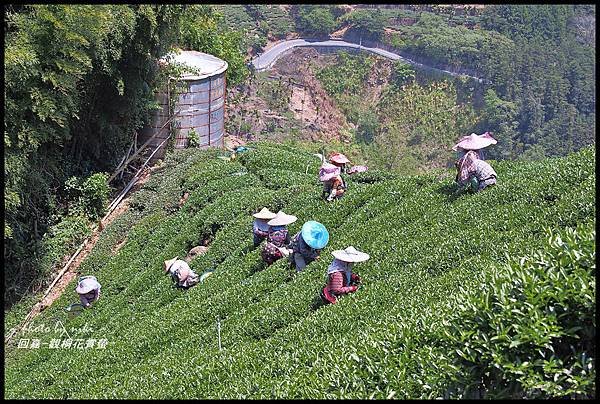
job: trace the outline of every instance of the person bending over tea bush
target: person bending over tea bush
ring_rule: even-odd
[[[90,307],[92,302],[94,302],[98,300],[100,296],[100,290],[101,286],[97,281],[96,277],[92,276],[84,276],[79,279],[76,291],[79,295],[81,304],[86,308]]]
[[[267,222],[270,227],[265,245],[261,253],[263,261],[270,265],[279,259],[289,255],[288,245],[290,241],[288,230],[286,226],[296,221],[298,217],[291,215],[289,215],[280,210],[274,218]]]
[[[329,202],[336,198],[341,198],[347,188],[347,186],[341,176],[341,170],[338,166],[324,162],[319,171],[319,178],[322,183],[323,181],[323,196]]]
[[[327,245],[329,238],[328,232],[324,225],[315,221],[307,221],[302,227],[301,231],[294,235],[290,244],[290,248],[292,251],[290,258],[291,263],[296,266],[296,271],[300,272],[311,262],[319,258],[321,250]]]
[[[275,218],[276,214],[270,211],[268,208],[264,207],[262,210],[254,214],[255,219],[253,223],[253,239],[254,247],[258,247],[263,240],[267,239],[269,233],[270,227],[268,221]]]
[[[457,170],[456,181],[459,186],[464,186],[466,190],[473,192],[477,192],[489,186],[497,184],[497,174],[490,164],[483,160],[483,152],[481,149],[498,142],[487,132],[481,135],[472,134],[464,137],[452,148],[459,153],[459,159],[454,163]]]
[[[332,252],[334,259],[327,270],[328,281],[322,292],[323,301],[330,303],[335,303],[338,297],[342,295],[355,292],[358,289],[361,279],[358,275],[352,272],[353,263],[366,261],[371,257],[367,254],[356,250],[352,245],[343,250],[336,250]]]
[[[165,274],[169,273],[171,276],[171,278],[177,287],[187,289],[195,285],[199,282],[199,278],[197,274],[189,267],[188,263],[183,260],[179,260],[178,257],[173,258],[173,259],[165,261],[164,262],[163,266]]]

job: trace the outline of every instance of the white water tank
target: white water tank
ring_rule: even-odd
[[[180,51],[180,52],[162,57],[162,61],[173,62],[186,65],[197,70],[194,74],[184,74],[180,77],[183,89],[179,94],[172,113],[178,115],[174,117],[173,124],[175,139],[174,148],[184,148],[188,146],[188,133],[194,129],[199,138],[199,147],[204,148],[214,146],[223,148],[224,120],[224,112],[226,89],[226,81],[225,76],[228,65],[225,61],[211,55],[196,51]],[[160,130],[169,119],[168,98],[164,92],[156,93],[156,99],[162,108],[155,112],[150,124],[142,131],[142,143]],[[150,145],[152,149],[159,145],[169,134],[169,124],[158,135]],[[166,143],[152,159],[164,158]]]

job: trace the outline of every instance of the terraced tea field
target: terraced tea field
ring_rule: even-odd
[[[310,153],[288,146],[260,143],[234,161],[219,160],[217,151],[184,150],[173,154],[134,197],[128,211],[111,223],[79,271],[96,276],[102,285],[101,299],[79,316],[70,320],[62,309],[77,299],[73,287],[34,320],[33,327],[46,324],[52,332],[38,328],[16,338],[6,350],[4,387],[6,398],[177,398],[416,398],[589,396],[594,394],[595,367],[590,318],[595,318],[595,152],[591,147],[568,157],[527,163],[503,161],[492,163],[499,176],[499,185],[474,195],[454,194],[453,172],[436,172],[424,176],[401,177],[385,172],[370,171],[349,177],[347,196],[329,205],[320,199],[321,187],[316,175],[320,161]],[[252,248],[251,214],[264,206],[299,217],[289,228],[294,235],[306,220],[317,220],[328,228],[331,238],[321,257],[296,276],[284,259],[265,269],[258,249]],[[364,282],[356,293],[343,297],[334,305],[319,307],[317,297],[334,250],[350,245],[370,254],[371,260],[354,266]],[[190,263],[197,274],[214,267],[214,274],[188,291],[176,290],[162,271],[162,262],[175,256],[184,257],[189,249],[207,239],[210,250]],[[104,340],[106,347],[51,347],[51,339],[66,339],[53,328],[59,319],[74,340]],[[40,339],[40,348],[17,348],[19,338]],[[182,207],[178,203],[185,191],[191,195]],[[575,355],[562,352],[562,347],[571,345]],[[578,326],[566,326],[576,317]]]

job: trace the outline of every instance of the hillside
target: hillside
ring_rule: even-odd
[[[479,385],[468,378],[496,371],[486,348],[469,352],[468,343],[458,341],[462,323],[473,320],[465,331],[495,332],[465,311],[462,303],[477,296],[488,276],[504,279],[508,262],[518,272],[518,258],[542,249],[551,254],[567,251],[564,259],[556,260],[556,275],[566,278],[547,285],[567,285],[573,267],[585,288],[564,288],[565,302],[577,293],[577,313],[595,313],[595,265],[589,256],[595,257],[595,151],[590,147],[566,157],[530,162],[494,161],[500,184],[476,195],[455,195],[452,171],[437,171],[421,176],[401,177],[385,172],[371,171],[350,177],[347,197],[328,205],[319,198],[321,189],[315,175],[320,161],[308,152],[286,145],[255,143],[251,150],[232,162],[218,158],[219,151],[182,150],[171,154],[132,200],[127,211],[108,226],[88,258],[80,266],[81,274],[95,274],[102,285],[102,296],[94,307],[71,320],[62,309],[77,299],[73,287],[37,318],[24,338],[41,340],[41,348],[17,349],[18,338],[6,349],[4,390],[6,398],[370,398],[418,398],[495,396],[508,384],[517,397],[525,390],[529,396],[593,396],[595,371],[584,333],[591,327],[561,329],[565,317],[546,314],[546,328],[535,321],[536,338],[517,349],[535,358],[537,348],[546,361],[550,350],[578,338],[575,363],[563,363],[577,371],[555,379],[571,389],[558,394],[547,387],[560,365],[543,369],[549,379],[528,386],[517,371],[521,365],[530,382],[540,371],[540,363],[506,365],[499,374],[504,383]],[[331,238],[319,261],[310,264],[302,274],[293,275],[284,260],[264,269],[258,249],[252,249],[251,214],[264,206],[296,215],[299,220],[289,227],[294,234],[306,220],[318,220],[328,228]],[[316,307],[316,299],[334,250],[351,245],[372,255],[370,260],[354,267],[364,280],[359,292],[343,298],[334,306]],[[174,256],[184,257],[190,248],[202,242],[209,244],[209,252],[191,262],[197,273],[214,267],[214,276],[186,292],[174,289],[162,270],[162,262]],[[106,339],[106,348],[50,348],[50,339],[61,338],[54,325],[61,319],[75,340]],[[577,237],[560,232],[569,244],[556,243],[559,252],[547,248],[548,231],[559,232],[578,226]],[[549,286],[549,290],[521,296],[529,306],[531,296],[550,294],[560,307],[562,295]],[[218,351],[217,318],[220,322],[222,351]],[[191,195],[181,207],[179,201],[186,191]],[[535,318],[529,310],[519,321]],[[543,277],[520,286],[541,284]],[[469,360],[460,355],[465,344]],[[521,335],[518,329],[500,334]]]

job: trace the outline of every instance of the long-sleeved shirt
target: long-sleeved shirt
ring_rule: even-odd
[[[85,307],[89,307],[91,303],[99,299],[100,294],[100,290],[98,288],[87,293],[79,295],[81,304]]]
[[[472,172],[477,178],[480,183],[493,177],[497,179],[497,174],[490,164],[482,160],[477,159],[473,163],[473,167]]]
[[[336,191],[335,196],[339,196],[343,194],[345,192],[346,186],[341,176],[336,176],[330,180],[323,183],[324,185],[324,189],[327,194],[329,194],[334,190]]]
[[[272,226],[269,231],[267,238],[267,242],[271,243],[280,248],[288,245],[290,241],[290,237],[286,226]]]
[[[475,175],[480,183],[493,177],[497,179],[497,175],[493,168],[486,162],[478,158],[478,154],[474,151],[469,151],[457,162],[458,168],[458,172],[456,180],[461,185],[466,183],[469,179],[471,175]]]
[[[298,253],[302,255],[307,261],[312,261],[319,256],[319,251],[310,247],[304,240],[300,231],[293,237],[292,241],[291,246],[294,253]]]
[[[353,263],[346,262],[336,259],[335,258],[327,269],[328,279],[327,288],[330,294],[337,296],[344,294],[350,293],[353,289],[350,283],[357,280],[358,276],[351,271]]]
[[[267,237],[270,229],[270,227],[267,222],[269,222],[266,220],[258,218],[254,220],[253,225],[253,233],[261,237]]]

